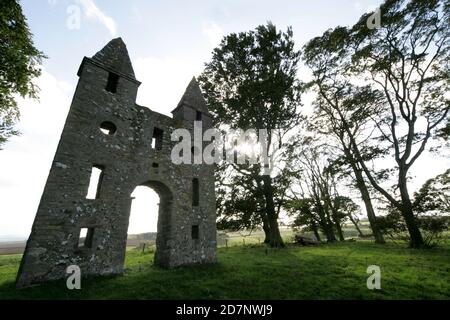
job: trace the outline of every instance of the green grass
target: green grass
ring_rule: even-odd
[[[267,249],[263,245],[243,246],[236,246],[218,249],[219,264],[213,265],[177,268],[170,270],[166,270],[153,266],[153,253],[136,250],[127,250],[126,267],[124,276],[89,278],[82,280],[82,290],[67,291],[64,280],[22,290],[14,290],[14,280],[22,255],[0,256],[0,299],[46,298],[67,299],[450,299],[450,245],[427,250],[413,250],[400,245],[388,244],[381,246],[368,241],[358,241],[323,245],[319,247],[289,247],[281,250]],[[368,290],[366,286],[367,265],[378,264],[381,268],[381,290]]]

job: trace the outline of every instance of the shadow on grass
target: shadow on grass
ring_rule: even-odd
[[[153,266],[153,253],[143,253],[137,250],[127,251],[125,270],[123,276],[86,278],[82,279],[82,290],[66,290],[65,281],[58,281],[23,290],[16,290],[13,283],[15,275],[12,267],[4,280],[0,262],[0,298],[7,299],[194,299],[448,299],[450,295],[450,287],[448,281],[450,277],[450,252],[447,247],[428,250],[416,250],[393,244],[379,245],[366,241],[329,244],[316,247],[302,247],[290,246],[285,249],[268,249],[261,245],[243,246],[218,249],[219,264],[183,267],[167,270]],[[368,265],[380,265],[382,290],[368,290],[366,285]]]

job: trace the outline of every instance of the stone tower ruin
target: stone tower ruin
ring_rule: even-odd
[[[202,121],[203,130],[212,127],[212,119],[195,78],[189,84],[177,107],[172,112],[172,118],[135,104],[139,83],[136,79],[125,44],[118,38],[111,41],[91,58],[84,58],[78,71],[79,80],[37,212],[17,277],[16,287],[24,287],[45,281],[65,278],[67,266],[79,265],[82,275],[104,275],[119,274],[123,272],[132,193],[137,186],[148,186],[155,190],[160,197],[156,243],[155,264],[164,267],[171,267],[201,263],[214,263],[216,259],[216,239],[214,177],[214,167],[204,164],[173,164],[171,160],[171,149],[177,142],[171,141],[171,132],[177,128],[185,128],[193,132],[194,121]],[[92,169],[100,173],[94,196],[87,198]],[[87,234],[80,240],[81,229]]]

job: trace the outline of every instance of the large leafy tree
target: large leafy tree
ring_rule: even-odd
[[[44,55],[34,46],[27,22],[20,5],[17,0],[2,0],[0,3],[0,147],[10,137],[19,133],[14,128],[14,124],[18,121],[20,114],[17,104],[16,98],[17,96],[37,98],[38,89],[32,81],[34,77],[38,77],[41,73],[40,65]]]
[[[300,92],[297,77],[297,65],[301,54],[294,47],[293,34],[290,27],[286,32],[279,31],[273,24],[269,23],[247,32],[233,33],[224,38],[218,48],[214,49],[212,60],[206,64],[206,68],[199,78],[200,83],[211,111],[215,117],[216,126],[234,129],[267,129],[267,152],[271,160],[270,169],[272,174],[264,174],[266,168],[261,163],[255,164],[229,164],[230,168],[237,174],[247,175],[252,178],[254,187],[258,194],[262,194],[264,201],[264,213],[267,218],[267,223],[269,235],[269,244],[274,247],[284,246],[278,227],[277,193],[275,189],[273,179],[277,174],[277,165],[283,162],[282,155],[278,162],[273,161],[275,152],[289,144],[287,137],[289,132],[298,125],[300,118],[296,108],[300,105]],[[279,156],[284,153],[278,152]]]
[[[447,94],[449,90],[449,25],[450,5],[448,1],[443,0],[421,1],[387,0],[380,6],[381,18],[381,26],[373,29],[366,27],[370,14],[365,14],[352,28],[338,28],[328,34],[326,43],[334,46],[338,50],[336,68],[332,72],[344,75],[349,85],[342,88],[340,92],[351,90],[365,90],[361,103],[356,99],[351,103],[334,108],[336,119],[345,132],[354,158],[375,190],[382,194],[387,201],[400,212],[404,219],[408,230],[412,247],[422,247],[424,243],[414,212],[408,185],[408,180],[410,169],[427,148],[433,147],[432,139],[443,136],[449,116],[450,104]],[[388,150],[394,161],[390,169],[396,181],[396,192],[387,189],[381,182],[387,170],[374,169],[372,165],[374,159],[380,154],[375,153],[369,158],[360,147],[368,140],[370,146],[378,150]],[[367,114],[366,118],[373,120],[373,130],[377,130],[378,136],[359,136],[354,134],[352,119],[346,116],[347,112],[353,113],[369,99],[371,103],[365,105],[361,110]]]

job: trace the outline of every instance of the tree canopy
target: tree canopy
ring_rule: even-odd
[[[0,147],[10,137],[19,133],[14,128],[14,124],[18,121],[20,114],[17,104],[16,96],[37,98],[38,88],[32,80],[41,74],[41,65],[42,59],[46,57],[33,45],[32,35],[29,30],[26,19],[18,2],[14,0],[4,0],[0,2]]]
[[[226,131],[230,129],[265,129],[268,134],[265,143],[271,161],[277,152],[281,162],[286,160],[287,153],[281,149],[289,144],[286,138],[289,131],[299,125],[300,117],[298,110],[300,103],[300,84],[297,78],[297,69],[301,54],[294,47],[292,28],[288,28],[286,32],[281,32],[270,22],[247,32],[233,33],[223,38],[218,48],[214,49],[212,59],[198,79],[204,92],[211,112],[215,117],[216,125]],[[275,161],[263,165],[260,153],[259,162],[255,164],[240,164],[232,163],[224,164],[222,174],[231,175],[229,182],[240,185],[246,193],[239,195],[249,201],[243,208],[240,199],[230,195],[239,187],[234,186],[228,194],[228,199],[224,198],[223,208],[230,208],[226,204],[234,203],[240,214],[249,221],[250,216],[243,214],[248,213],[249,205],[264,225],[267,243],[275,247],[284,245],[279,232],[278,223],[279,203],[283,188],[275,186],[274,179],[277,169],[286,172],[283,168],[269,168],[270,173],[265,172],[268,166],[273,165]]]
[[[379,28],[367,28],[367,21],[373,13],[364,14],[352,28],[337,27],[310,41],[305,47],[304,61],[313,71],[314,79],[311,84],[318,94],[316,115],[322,128],[326,128],[337,136],[341,143],[346,161],[353,166],[355,174],[361,169],[373,188],[389,201],[404,217],[410,236],[411,247],[420,247],[424,244],[413,210],[413,206],[408,189],[409,170],[425,150],[437,147],[432,140],[444,137],[449,119],[450,102],[447,94],[449,90],[449,1],[386,0],[380,7],[381,21]],[[394,158],[394,163],[387,167],[373,167],[373,160],[381,157],[385,159]],[[397,179],[394,193],[382,183],[391,177]]]

